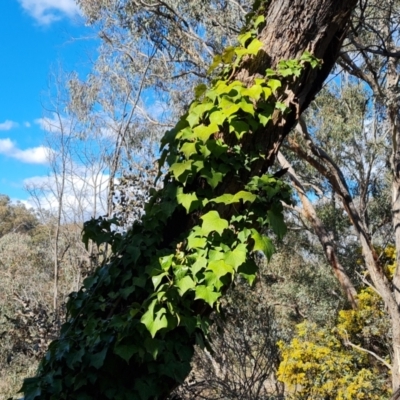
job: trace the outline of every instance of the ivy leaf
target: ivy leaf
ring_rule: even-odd
[[[210,123],[220,125],[218,126],[222,126],[226,119],[227,119],[227,115],[221,110],[216,110],[218,111],[211,112],[209,117]]]
[[[268,81],[268,85],[271,89],[273,93],[274,92],[279,88],[281,87],[281,81],[280,81],[276,79],[269,79]]]
[[[222,59],[221,55],[216,55],[215,57],[214,55],[213,61],[208,70],[207,73],[210,74],[218,67],[222,60]]]
[[[208,140],[207,143],[207,147],[216,158],[227,152],[228,148],[228,146],[220,140],[219,139],[217,140]]]
[[[189,160],[185,161],[179,162],[173,164],[170,168],[170,170],[173,174],[175,178],[175,179],[179,180],[179,177],[186,171],[190,171],[192,166],[193,160]]]
[[[239,202],[237,201],[241,200],[244,202],[248,201],[251,203],[252,203],[256,200],[257,196],[251,192],[245,191],[242,190],[242,191],[237,192],[234,196],[234,202]]]
[[[232,63],[234,55],[235,55],[235,49],[233,46],[229,46],[227,47],[226,47],[222,54],[222,60],[225,64],[229,64]]]
[[[217,198],[210,200],[213,202],[218,203],[222,203],[226,205],[231,204],[234,202],[234,195],[230,194],[225,194],[223,195],[217,197]]]
[[[216,203],[222,203],[226,205],[227,205],[240,202],[240,200],[243,200],[243,202],[250,201],[248,202],[252,203],[256,200],[257,196],[250,192],[241,190],[234,195],[230,194],[226,194],[219,196],[211,201],[215,202]]]
[[[275,104],[275,108],[279,110],[283,113],[287,111],[288,109],[288,108],[284,103],[280,102],[276,102]]]
[[[207,90],[207,86],[203,83],[200,83],[202,84],[197,85],[194,90],[195,94],[195,98],[197,99],[201,97],[205,92]]]
[[[182,193],[178,193],[177,198],[178,204],[180,204],[185,208],[187,213],[191,212],[192,210],[196,208],[194,203],[198,201],[198,198],[195,192],[191,193],[187,193],[189,194]]]
[[[280,239],[285,235],[287,231],[287,227],[284,221],[283,215],[280,209],[273,208],[267,211],[268,219],[268,220],[271,227],[274,232],[278,237]]]
[[[195,299],[199,299],[203,300],[207,303],[212,307],[213,305],[218,299],[221,295],[221,293],[215,292],[212,289],[214,288],[207,286],[203,285],[199,285],[198,287],[197,285],[195,292],[196,294]]]
[[[262,92],[263,94],[263,89],[261,85],[257,84],[256,84],[248,88],[244,89],[242,93],[243,96],[248,96],[251,98],[252,98],[257,101],[260,99]]]
[[[172,254],[170,254],[170,255],[162,257],[159,258],[159,263],[162,269],[162,270],[167,271],[169,271],[168,270],[172,264],[173,259],[174,255]]]
[[[248,260],[248,261],[242,264],[238,269],[238,273],[246,279],[250,285],[252,285],[256,277],[256,272],[257,274],[258,268],[256,264],[255,264],[253,260]]]
[[[205,247],[207,243],[207,239],[203,237],[198,237],[190,236],[188,237],[188,241],[187,248],[190,249],[201,248],[205,248]]]
[[[196,257],[196,259],[195,263],[191,266],[191,270],[194,277],[199,271],[200,271],[206,268],[208,260],[205,257],[201,256],[200,257]]]
[[[109,347],[105,346],[104,347],[101,351],[90,356],[90,365],[98,369],[104,364],[104,361],[108,348]]]
[[[199,115],[195,113],[191,112],[187,117],[186,119],[189,124],[190,127],[192,128],[199,123],[200,119],[200,115]]]
[[[239,244],[233,251],[229,251],[225,253],[224,262],[229,265],[231,265],[234,269],[235,270],[246,261],[247,255],[247,246],[244,244]]]
[[[234,103],[227,98],[225,97],[223,97],[220,101],[220,105],[223,110],[224,114],[228,117],[233,114],[237,112],[239,109],[240,108],[238,104]]]
[[[262,48],[263,44],[261,41],[256,38],[254,38],[251,42],[247,48],[248,52],[248,54],[257,55],[257,54],[261,48]]]
[[[259,15],[254,22],[254,27],[257,28],[261,23],[265,22],[265,17],[263,15]]]
[[[206,170],[202,172],[201,177],[204,177],[209,185],[213,188],[211,189],[215,189],[219,183],[223,180],[224,175],[223,173],[212,170]]]
[[[147,311],[143,315],[140,321],[144,324],[154,339],[155,335],[159,330],[168,326],[168,321],[166,317],[166,309],[162,306],[154,315],[154,309],[157,302],[156,298],[150,305]]]
[[[242,46],[245,46],[247,40],[251,38],[252,34],[251,32],[247,32],[243,34],[240,34],[238,37],[238,39],[239,41]]]
[[[123,359],[128,363],[133,354],[137,353],[137,346],[132,344],[133,345],[125,345],[119,344],[114,347],[114,353]]]
[[[156,291],[158,287],[161,283],[163,278],[168,274],[167,272],[163,272],[163,273],[156,275],[152,276],[152,282],[154,286],[154,288]]]
[[[187,275],[176,283],[177,288],[178,286],[178,291],[181,297],[182,296],[183,296],[185,292],[186,292],[189,290],[194,288],[196,284],[195,283],[191,277]]]
[[[208,270],[212,271],[215,275],[216,277],[220,278],[225,275],[229,273],[229,274],[233,274],[234,273],[234,269],[232,265],[228,264],[223,260],[219,260],[211,261],[208,265],[207,270]]]
[[[275,249],[273,245],[271,240],[266,236],[265,235],[261,235],[257,230],[253,229],[251,229],[252,235],[251,233],[251,237],[254,241],[253,251],[262,251],[265,255],[269,261],[275,251]]]
[[[119,291],[121,295],[124,299],[127,299],[130,294],[135,291],[135,285],[133,285],[122,289]]]
[[[205,235],[208,235],[210,232],[215,231],[222,235],[223,231],[228,228],[229,225],[227,220],[223,219],[220,217],[218,212],[213,210],[207,213],[200,218],[203,220],[202,229]]]
[[[249,132],[249,125],[243,121],[233,119],[230,123],[229,129],[231,133],[234,132],[235,132],[238,139],[240,139],[245,133]]]
[[[180,151],[180,152],[184,154],[186,159],[189,159],[191,156],[192,155],[197,153],[196,147],[196,143],[194,142],[186,142],[181,146]]]
[[[206,126],[203,124],[197,126],[193,129],[195,137],[205,142],[209,139],[211,135],[218,132],[219,128],[217,124],[215,123],[211,123],[210,125]]]
[[[272,119],[272,115],[270,114],[263,113],[259,113],[258,116],[260,123],[265,127],[270,120]]]

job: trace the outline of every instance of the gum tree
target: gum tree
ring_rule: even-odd
[[[283,182],[268,173],[282,142],[316,94],[333,66],[347,30],[347,24],[356,1],[332,0],[305,1],[273,0],[268,2],[256,1],[235,46],[229,46],[214,61],[209,71],[213,75],[209,84],[201,84],[196,87],[195,98],[175,127],[166,133],[161,142],[162,154],[159,165],[167,170],[162,189],[154,191],[145,209],[145,215],[124,235],[112,227],[113,221],[98,219],[86,223],[83,237],[86,242],[107,243],[113,251],[110,259],[84,282],[84,286],[79,292],[71,294],[67,305],[68,319],[62,328],[60,338],[52,343],[40,366],[36,377],[24,380],[25,399],[164,399],[188,375],[195,342],[201,344],[206,339],[210,312],[218,307],[219,301],[236,273],[253,282],[257,270],[253,255],[258,250],[270,257],[274,249],[267,232],[273,232],[280,238],[285,232],[281,202],[290,200],[289,190]],[[125,11],[143,2],[135,2],[115,6],[116,14],[123,16]],[[171,10],[168,2],[157,3],[159,12]],[[103,2],[99,9],[112,6],[111,2]]]

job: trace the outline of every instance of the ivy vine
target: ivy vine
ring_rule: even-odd
[[[282,117],[289,111],[284,103],[286,86],[300,75],[306,63],[316,68],[320,62],[307,52],[298,60],[281,61],[276,70],[266,70],[265,77],[255,78],[251,87],[231,78],[242,63],[258,54],[263,45],[256,36],[266,23],[259,0],[248,20],[248,30],[239,36],[239,47],[230,47],[214,59],[209,72],[216,76],[210,88],[200,84],[195,91],[195,99],[173,130],[167,132],[162,140],[160,167],[167,170],[162,189],[153,191],[142,218],[124,235],[111,227],[119,222],[101,218],[86,222],[82,238],[87,245],[90,239],[99,245],[107,243],[112,251],[112,257],[90,277],[86,279],[81,290],[70,295],[67,305],[68,320],[62,327],[60,338],[51,343],[46,356],[41,363],[36,377],[26,379],[22,388],[26,400],[43,399],[87,399],[141,400],[165,398],[165,394],[188,375],[194,344],[203,345],[208,332],[210,311],[218,309],[221,296],[237,274],[253,283],[258,269],[252,255],[261,250],[269,259],[275,250],[268,232],[272,232],[280,239],[286,231],[282,213],[282,202],[290,202],[290,191],[285,183],[270,175],[252,176],[253,166],[265,157],[262,149],[244,150],[242,142],[258,130],[266,128],[278,111]],[[234,188],[224,185],[228,178],[235,183]]]

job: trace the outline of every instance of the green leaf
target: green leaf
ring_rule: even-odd
[[[188,290],[193,289],[196,285],[192,278],[191,277],[187,275],[176,283],[177,288],[178,286],[178,291],[181,297],[182,296],[188,291]]]
[[[207,142],[207,146],[208,148],[215,157],[217,158],[228,151],[228,146],[223,142],[219,139],[217,140],[208,140]]]
[[[249,201],[251,203],[255,201],[257,197],[256,195],[250,192],[246,191],[240,191],[234,195],[230,194],[225,194],[218,197],[210,201],[212,201],[216,203],[222,203],[228,205],[234,203],[240,202],[240,200],[243,200],[243,202]]]
[[[185,208],[187,213],[191,212],[194,208],[195,210],[195,205],[194,203],[198,201],[198,198],[195,192],[191,193],[187,193],[189,194],[182,193],[178,193],[177,198],[178,204],[180,204]]]
[[[269,79],[268,81],[268,85],[274,93],[275,93],[277,89],[281,87],[281,81],[280,81],[276,79]]]
[[[227,47],[226,47],[222,54],[222,59],[223,63],[228,64],[232,63],[234,55],[235,55],[235,49],[233,46],[229,46]]]
[[[228,117],[233,114],[237,112],[239,109],[240,108],[238,104],[234,103],[227,98],[225,97],[223,97],[220,101],[220,105],[223,110],[224,114]]]
[[[245,133],[249,132],[249,125],[243,121],[242,121],[234,119],[230,122],[229,130],[231,133],[234,132],[239,140]]]
[[[133,285],[122,289],[119,291],[121,295],[124,299],[127,299],[129,295],[135,291],[135,285]]]
[[[185,156],[186,159],[189,159],[192,155],[197,153],[196,147],[196,143],[194,142],[186,142],[181,146],[180,150]]]
[[[247,88],[242,91],[242,95],[245,96],[252,98],[257,101],[260,99],[262,92],[263,94],[263,89],[261,85],[257,84],[256,84],[248,88]]]
[[[167,311],[164,307],[160,307],[158,311],[154,314],[154,309],[158,300],[156,298],[150,305],[147,311],[143,315],[140,321],[144,324],[150,333],[153,338],[159,330],[168,326],[168,321],[165,315]]]
[[[225,275],[229,273],[230,274],[234,274],[234,270],[233,266],[227,263],[223,260],[214,260],[216,261],[211,261],[208,265],[207,270],[208,270],[212,271],[215,275],[216,277],[220,278]]]
[[[200,120],[200,115],[194,113],[190,113],[186,118],[188,122],[190,127],[192,128],[198,124]]]
[[[220,203],[227,204],[225,205],[231,204],[233,203],[234,195],[230,194],[226,194],[219,196],[216,198],[211,200],[211,202]]]
[[[265,17],[263,15],[259,15],[254,22],[254,27],[257,28],[261,23],[265,22]]]
[[[104,346],[104,347],[101,351],[90,356],[90,365],[97,369],[98,369],[103,366],[105,357],[108,349],[108,347]]]
[[[137,353],[137,346],[132,344],[133,345],[125,345],[119,344],[114,347],[114,353],[123,359],[128,363],[133,354]]]
[[[163,273],[156,275],[152,276],[152,282],[154,286],[154,289],[157,290],[157,289],[162,282],[163,278],[169,274],[167,272],[163,272]]]
[[[203,124],[197,126],[193,129],[195,137],[198,138],[204,142],[205,142],[209,139],[211,135],[218,132],[219,128],[217,124],[215,123],[211,123],[210,125],[206,126]]]
[[[274,232],[280,239],[285,235],[287,231],[287,227],[284,221],[284,218],[282,213],[280,209],[273,207],[272,209],[268,210],[267,214],[268,216],[268,221],[271,227]]]
[[[200,218],[203,220],[202,229],[205,235],[208,235],[210,232],[215,231],[222,235],[223,231],[228,228],[229,225],[227,220],[223,219],[220,217],[218,212],[213,210],[207,213]]]
[[[276,102],[275,104],[275,108],[279,110],[283,113],[284,113],[289,109],[284,103],[280,102]]]
[[[211,187],[211,188],[215,189],[219,183],[223,180],[224,175],[223,173],[212,170],[203,170],[200,176],[205,178],[207,182]]]
[[[272,114],[263,113],[259,113],[258,116],[260,123],[265,127],[267,124],[272,118]]]
[[[268,260],[270,260],[275,250],[271,240],[266,236],[261,234],[256,230],[255,229],[251,229],[252,235],[251,233],[251,237],[254,241],[253,251],[261,251],[264,253]]]
[[[253,104],[249,102],[244,99],[242,99],[238,104],[239,108],[245,112],[254,116],[255,110]]]
[[[207,86],[203,83],[200,83],[202,84],[197,85],[194,90],[195,94],[195,98],[197,99],[201,97],[205,92],[207,90]]]
[[[146,338],[144,345],[147,352],[152,355],[153,359],[156,360],[158,353],[160,349],[160,341],[156,339],[152,338]]]
[[[247,262],[243,263],[238,269],[238,273],[242,276],[248,281],[250,285],[252,285],[256,277],[256,272],[257,274],[258,268],[256,264],[255,264],[253,260],[247,260]]]
[[[207,73],[210,74],[217,68],[222,61],[222,59],[221,55],[216,55],[215,57],[214,55],[213,61],[209,68],[208,69]]]
[[[242,191],[237,192],[234,196],[234,201],[237,202],[240,200],[241,200],[244,202],[248,201],[248,202],[252,203],[256,200],[257,196],[251,192],[245,191],[242,190]]]
[[[170,255],[162,257],[159,258],[159,263],[163,271],[168,271],[172,264],[172,263],[174,256],[175,255],[171,254]]]
[[[187,248],[190,249],[201,248],[205,248],[205,247],[207,243],[207,239],[203,237],[199,237],[189,236],[188,239]]]
[[[254,38],[251,42],[247,48],[248,52],[248,54],[256,55],[263,46],[263,43],[259,40],[256,38]]]
[[[212,124],[216,124],[220,126],[222,126],[225,121],[226,121],[227,117],[227,115],[222,111],[224,110],[218,110],[212,112],[209,117],[211,125]]]
[[[207,303],[212,307],[221,295],[221,293],[215,292],[214,292],[212,287],[206,286],[204,285],[200,285],[196,287],[195,291],[196,295],[195,299],[199,299],[203,300]]]
[[[239,43],[243,46],[245,46],[246,43],[248,39],[250,39],[252,37],[252,33],[251,32],[247,32],[238,36]]]
[[[173,164],[170,168],[170,170],[173,174],[175,178],[175,179],[179,180],[178,178],[187,171],[190,171],[192,166],[193,160],[189,160],[185,161],[179,162]]]
[[[206,268],[208,261],[205,257],[201,256],[197,256],[196,259],[196,260],[191,267],[192,275],[194,276],[200,271]]]
[[[240,244],[232,251],[228,251],[225,255],[224,259],[225,263],[233,267],[235,271],[237,270],[239,266],[243,264],[246,260],[247,256],[247,246],[244,244]]]

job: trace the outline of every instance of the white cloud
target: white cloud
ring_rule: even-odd
[[[24,126],[28,128],[32,127],[31,126],[31,123],[29,122],[24,122]]]
[[[71,124],[69,120],[54,113],[52,117],[48,117],[35,119],[35,123],[39,125],[41,129],[48,132],[59,133],[63,130],[65,134],[67,131],[71,129]]]
[[[30,148],[24,150],[20,149],[8,138],[4,139],[0,139],[0,153],[9,157],[14,158],[20,161],[25,163],[40,164],[46,164],[48,159],[49,152],[51,151],[49,148],[42,146]]]
[[[1,130],[5,131],[10,130],[18,126],[18,123],[15,122],[10,120],[7,120],[2,123],[0,123],[0,130]]]
[[[75,170],[66,171],[63,190],[62,205],[63,203],[62,217],[64,221],[73,222],[82,222],[93,216],[105,215],[106,210],[109,176],[105,171],[97,170],[89,172],[88,170],[84,171],[77,166]],[[52,175],[48,176],[37,176],[25,179],[23,184],[31,195],[27,202],[30,207],[49,211],[53,214],[57,212],[60,202],[61,184],[62,180],[60,175]]]
[[[75,0],[18,0],[21,5],[26,12],[36,20],[39,24],[46,25],[50,24],[63,18],[64,17],[73,18],[79,14],[79,9],[77,5]]]

